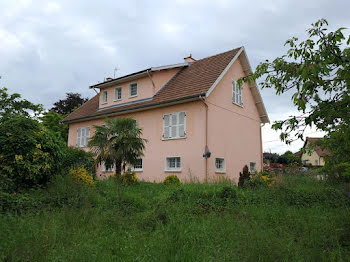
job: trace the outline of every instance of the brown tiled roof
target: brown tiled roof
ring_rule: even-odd
[[[237,48],[223,53],[198,60],[189,65],[184,67],[163,87],[154,95],[153,99],[109,108],[102,110],[98,110],[99,106],[99,93],[91,99],[65,118],[62,122],[68,122],[86,119],[120,112],[144,108],[146,109],[153,106],[164,104],[172,103],[176,101],[197,98],[201,95],[205,94],[218,78],[237,53],[240,48]]]
[[[314,144],[318,141],[322,140],[324,138],[319,138],[313,137],[315,138],[310,137],[306,137],[306,140],[304,146],[304,148],[307,142],[308,142],[312,144],[312,147],[315,152],[321,157],[328,156],[332,155],[331,154],[328,148],[323,149],[319,146]]]

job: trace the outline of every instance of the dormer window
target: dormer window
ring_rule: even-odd
[[[106,104],[107,102],[107,90],[106,90],[102,92],[102,104]]]
[[[117,101],[122,99],[122,88],[120,87],[116,88],[115,89],[115,99],[113,100]]]
[[[130,99],[132,97],[136,97],[138,93],[137,87],[137,83],[134,83],[130,85],[129,90],[129,95]]]

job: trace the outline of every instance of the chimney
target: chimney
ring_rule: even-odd
[[[110,81],[114,79],[110,77],[109,77],[108,78],[107,76],[106,81]]]
[[[187,63],[191,63],[196,61],[192,56],[192,54],[188,55],[190,56],[184,58],[184,61]]]

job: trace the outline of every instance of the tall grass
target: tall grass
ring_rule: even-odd
[[[78,186],[68,179],[58,179],[46,189],[30,192],[19,200],[14,198],[9,202],[1,198],[2,210],[0,217],[0,261],[7,261],[349,261],[350,253],[350,216],[349,202],[345,193],[333,185],[304,176],[282,176],[273,188],[240,189],[228,184],[186,184],[179,186],[166,186],[162,184],[140,183],[135,186],[121,186],[110,180],[99,182],[93,187]]]

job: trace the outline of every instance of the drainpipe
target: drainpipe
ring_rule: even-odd
[[[149,77],[152,83],[153,87],[153,96],[155,93],[156,88],[153,80],[149,72],[149,70],[147,70],[148,77]]]
[[[206,112],[205,121],[205,153],[209,152],[208,145],[208,106],[206,102],[205,103],[205,98],[204,98],[201,96],[199,96],[200,99],[203,103],[205,107]],[[208,180],[208,158],[209,157],[205,156],[205,177],[206,183]]]
[[[263,128],[265,124],[264,122],[261,126],[260,124],[260,145],[261,157],[261,161],[260,159],[261,163],[261,171],[263,171],[263,153],[262,138],[262,130],[261,132],[262,126]]]

